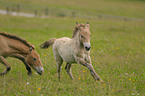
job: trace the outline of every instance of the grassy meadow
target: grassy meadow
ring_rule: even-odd
[[[40,55],[44,68],[44,74],[40,76],[33,69],[33,75],[28,77],[24,64],[20,61],[16,59],[11,58],[7,58],[7,61],[12,65],[12,69],[6,76],[0,77],[0,96],[128,96],[135,95],[145,96],[145,58],[145,21],[128,20],[128,21],[123,20],[103,18],[101,19],[97,18],[95,19],[88,19],[63,17],[39,18],[31,18],[15,16],[7,15],[0,15],[0,31],[4,31],[9,33],[14,34],[23,38],[35,45],[36,50]],[[74,64],[72,67],[72,73],[75,79],[74,82],[69,78],[65,70],[65,66],[66,62],[63,63],[61,74],[61,79],[59,83],[57,76],[57,66],[53,56],[52,47],[48,49],[44,50],[40,49],[39,46],[41,43],[51,38],[72,37],[72,33],[75,26],[75,21],[86,23],[87,21],[90,22],[90,30],[92,34],[91,41],[92,48],[91,49],[91,53],[92,63],[96,72],[100,75],[104,82],[95,82],[90,74],[88,69],[78,64]],[[117,0],[118,1],[112,0],[109,1],[105,0],[97,0],[102,3],[99,4],[104,4],[108,5],[104,7],[98,4],[96,4],[100,7],[94,6],[89,5],[95,3],[91,3],[86,0],[83,0],[82,6],[76,5],[77,3],[73,1],[69,2],[65,2],[63,7],[70,9],[74,7],[75,10],[79,9],[81,11],[89,11],[94,12],[93,7],[98,8],[102,14],[110,14],[130,17],[139,18],[145,18],[145,14],[143,12],[145,2],[133,0],[134,1],[128,0],[129,1]],[[36,5],[40,4],[40,6],[50,4],[51,6],[61,8],[63,4],[60,3],[55,0],[49,3],[45,0],[40,1],[32,0],[31,4]],[[3,72],[6,68],[0,63],[0,72]],[[114,11],[115,7],[122,11],[125,15],[118,11]],[[124,4],[127,3],[129,7],[125,13],[126,8]],[[22,3],[30,2],[27,0],[22,0]],[[13,0],[13,2],[21,2],[18,0]],[[114,6],[108,7],[109,5],[113,5]],[[57,3],[55,5],[54,1]],[[81,0],[78,1],[81,2]]]

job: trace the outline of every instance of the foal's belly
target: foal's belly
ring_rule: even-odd
[[[71,39],[69,38],[63,37],[65,38],[62,38],[58,39],[55,43],[60,45],[58,47],[57,45],[57,50],[59,54],[63,60],[64,61],[66,61],[68,63],[75,63],[75,60],[72,54],[71,53],[70,47],[69,44]]]
[[[58,51],[63,60],[67,62],[68,63],[75,63],[75,61],[74,57],[71,53],[70,48],[69,50],[69,46],[63,46],[61,47],[60,47]]]
[[[61,55],[61,56],[65,62],[70,63],[76,63],[76,62],[73,56],[71,55],[66,55],[65,54]]]

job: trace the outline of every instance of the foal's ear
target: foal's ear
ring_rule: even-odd
[[[90,28],[89,22],[87,22],[86,27]]]

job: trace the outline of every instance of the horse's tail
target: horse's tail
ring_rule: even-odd
[[[57,38],[53,38],[51,39],[46,41],[40,45],[40,48],[45,49],[51,46],[52,46],[56,39]]]

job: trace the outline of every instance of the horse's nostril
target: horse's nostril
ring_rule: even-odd
[[[42,72],[36,72],[40,75],[42,75]]]
[[[86,51],[89,51],[91,47],[85,47]]]

